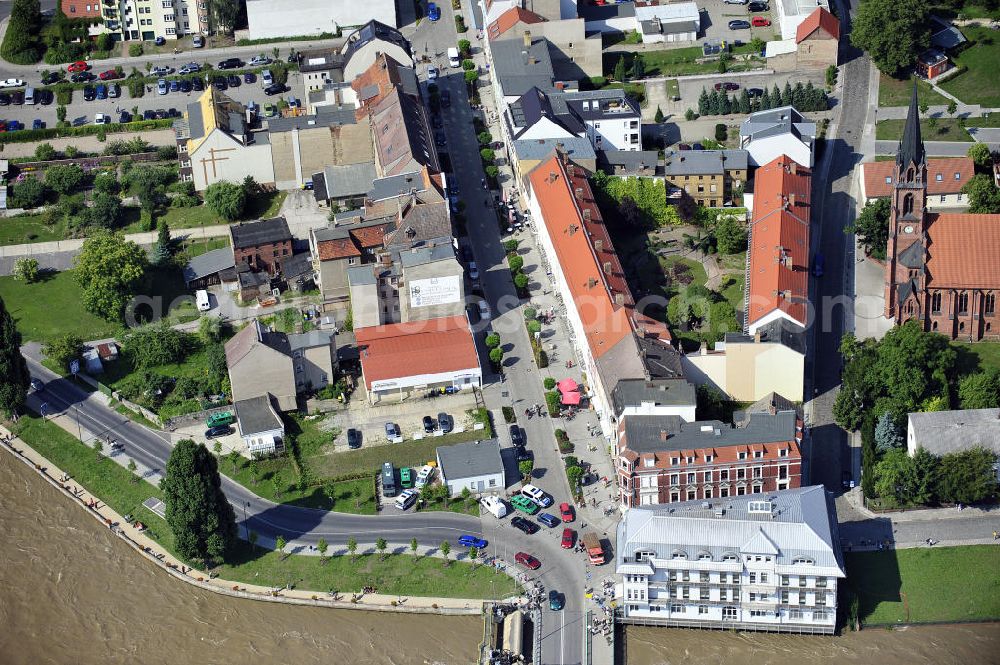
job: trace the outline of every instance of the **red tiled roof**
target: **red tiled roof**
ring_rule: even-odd
[[[81,18],[101,18],[101,6],[99,0],[61,0],[61,7],[65,15],[70,19]]]
[[[974,175],[974,161],[968,157],[959,157],[955,158],[933,158],[927,160],[927,195],[938,195],[957,194],[961,189]],[[895,161],[865,162],[862,166],[865,195],[869,198],[878,198],[889,197],[892,192]]]
[[[361,256],[361,251],[350,238],[342,238],[338,239],[321,241],[317,243],[318,254],[321,261]]]
[[[504,12],[492,23],[487,28],[487,35],[490,40],[494,40],[500,37],[518,23],[533,24],[543,22],[546,20],[534,12],[517,7],[514,7]]]
[[[783,155],[756,170],[750,250],[748,325],[779,309],[796,321],[805,326],[808,289],[810,198],[811,175],[809,170],[797,164],[787,156]]]
[[[363,248],[381,247],[384,243],[385,233],[386,229],[384,225],[379,225],[350,230],[351,234],[357,243]]]
[[[377,381],[420,375],[434,374],[479,368],[479,360],[470,326],[465,316],[454,316],[408,323],[360,328],[354,331],[365,381],[369,388]]]
[[[1000,233],[1000,214],[960,214],[956,213],[938,214],[931,213],[926,216],[927,250],[926,270],[928,275],[928,285],[933,288],[1000,288]]]
[[[818,6],[812,13],[801,22],[797,28],[796,35],[796,44],[800,43],[813,34],[816,30],[821,29],[831,38],[837,40],[839,39],[839,20],[830,12]]]

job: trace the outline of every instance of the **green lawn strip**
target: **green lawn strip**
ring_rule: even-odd
[[[0,219],[0,245],[10,245],[45,242],[61,240],[66,237],[67,231],[65,222],[61,221],[57,224],[50,226],[46,224],[47,214],[27,214]]]
[[[959,363],[963,368],[963,373],[971,373],[991,367],[1000,369],[1000,342],[980,342],[972,344],[953,341],[952,345],[959,351]]]
[[[953,60],[956,66],[964,66],[966,70],[942,82],[939,86],[966,104],[978,104],[990,108],[1000,107],[1000,81],[997,76],[997,63],[1000,63],[1000,39],[996,39],[995,32],[986,27],[964,26],[961,30],[970,43],[968,47],[953,56]]]
[[[86,340],[109,338],[121,331],[121,324],[106,321],[85,311],[82,300],[82,292],[71,271],[45,274],[39,282],[28,284],[17,281],[12,277],[0,277],[0,295],[14,318],[25,341],[37,341],[44,342],[65,333],[74,333]]]
[[[719,73],[719,62],[714,60],[699,62],[702,57],[702,47],[688,47],[684,48],[642,52],[643,61],[645,66],[645,75],[649,77],[662,76],[674,76],[713,73]],[[619,57],[625,56],[626,67],[631,68],[633,54],[625,52],[606,52],[603,57],[603,72],[613,72]],[[749,69],[759,64],[760,58],[746,59],[742,57],[736,57],[728,63],[728,71],[736,71]],[[746,44],[733,50],[734,55],[741,56],[750,54],[750,45]]]
[[[987,545],[963,547],[907,549],[865,553],[850,553],[845,555],[848,579],[846,583],[860,595],[859,617],[867,624],[884,624],[979,620],[1000,618],[1000,548]]]
[[[180,249],[188,258],[192,258],[216,249],[227,248],[230,246],[228,238],[218,237],[220,238],[190,239],[184,240]]]
[[[148,428],[155,430],[159,430],[160,426],[154,423],[139,413],[130,409],[120,402],[112,401],[112,406],[116,412]]]
[[[469,429],[464,432],[435,437],[429,437],[419,440],[408,440],[401,443],[364,447],[358,450],[324,454],[305,457],[305,462],[318,478],[333,477],[362,472],[377,472],[384,462],[390,462],[397,468],[408,466],[416,468],[436,459],[435,451],[437,447],[484,438],[483,431]]]
[[[742,311],[744,304],[744,294],[743,289],[744,285],[744,281],[742,277],[732,276],[726,276],[721,283],[721,293],[737,311]]]
[[[382,562],[378,554],[333,556],[323,563],[317,556],[291,556],[283,560],[277,552],[258,548],[253,552],[248,545],[243,545],[234,564],[221,565],[219,572],[224,579],[262,585],[262,580],[276,580],[279,585],[290,583],[296,588],[347,591],[356,590],[365,585],[374,586],[380,594],[458,598],[488,598],[493,596],[506,597],[516,593],[516,583],[507,575],[495,573],[491,567],[452,561],[448,565],[439,557],[414,557],[407,554],[387,554]],[[454,558],[459,548],[453,547],[450,557]]]
[[[964,127],[960,125],[958,119],[952,118],[937,118],[933,127],[929,119],[921,119],[921,130],[924,141],[940,141],[973,142],[972,138]],[[901,140],[905,119],[890,119],[877,122],[876,130],[876,140]],[[966,121],[966,126],[990,126],[976,124],[973,120],[984,120],[971,118]]]
[[[879,107],[905,106],[909,104],[912,92],[912,84],[913,80],[917,81],[918,102],[930,106],[947,106],[950,100],[938,93],[924,80],[914,77],[903,80],[896,79],[885,74],[881,74],[879,88]]]

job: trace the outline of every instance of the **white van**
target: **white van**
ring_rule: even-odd
[[[447,54],[448,54],[449,64],[452,67],[459,67],[461,63],[460,64],[459,52],[457,48],[453,47],[448,49]]]
[[[397,509],[405,511],[414,504],[419,494],[415,489],[407,489],[397,497],[394,505]]]
[[[34,87],[26,87],[24,95],[24,105],[34,105],[36,102],[36,91]]]
[[[433,474],[434,468],[429,465],[424,465],[420,470],[416,477],[415,484],[415,488],[421,488],[429,483]]]
[[[496,496],[484,496],[480,502],[482,507],[492,514],[496,518],[502,518],[506,515],[508,511],[506,503],[503,500]]]
[[[199,311],[208,311],[211,307],[209,295],[207,290],[198,290],[196,293],[196,301],[197,307]]]

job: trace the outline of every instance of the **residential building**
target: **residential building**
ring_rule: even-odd
[[[316,330],[300,334],[287,334],[274,331],[261,324],[257,319],[253,320],[225,343],[225,351],[234,401],[258,397],[266,393],[271,393],[279,411],[295,410],[297,393],[322,388],[332,380],[336,366],[335,353],[336,349],[334,332]]]
[[[585,137],[570,137],[568,138],[533,139],[515,140],[510,144],[512,148],[510,160],[518,181],[522,184],[526,183],[528,173],[557,150],[565,156],[566,160],[590,172],[597,170],[597,155],[589,139]],[[629,154],[643,154],[630,152]]]
[[[631,416],[676,416],[687,422],[693,422],[696,418],[696,392],[694,386],[684,378],[679,365],[675,369],[676,378],[662,379],[621,379],[613,389],[611,396],[616,416],[619,422]]]
[[[546,93],[556,89],[555,83],[556,79],[550,53],[548,40],[525,35],[522,40],[502,40],[489,42],[489,53],[493,78],[494,95],[501,103],[498,108],[505,109],[507,105],[535,88]]]
[[[374,163],[369,161],[345,165],[330,165],[324,166],[323,170],[312,175],[314,198],[323,205],[350,210],[363,205],[365,196],[370,189],[377,176]]]
[[[665,153],[663,174],[667,184],[667,197],[673,199],[679,198],[683,191],[701,206],[714,207],[739,204],[742,199],[742,192],[748,178],[749,158],[746,150],[672,151]]]
[[[575,17],[559,20],[548,20],[537,14],[521,7],[512,7],[503,13],[494,21],[487,25],[486,34],[488,38],[487,50],[494,41],[518,39],[522,41],[527,33],[528,38],[543,38],[549,42],[553,69],[557,78],[579,78],[601,76],[603,72],[602,57],[602,40],[600,34],[586,31],[584,19]]]
[[[810,257],[811,172],[783,154],[755,171],[752,215],[747,252],[747,282],[745,286],[745,331],[750,335],[774,321],[784,320],[802,328],[806,327],[809,310],[808,290]]]
[[[546,93],[537,88],[533,88],[509,104],[503,115],[506,133],[513,140],[564,139],[576,136],[588,138],[596,151],[609,150],[641,150],[641,112],[636,103],[620,89]]]
[[[885,315],[897,324],[915,320],[925,330],[939,332],[953,339],[972,341],[1000,338],[996,302],[1000,287],[1000,266],[996,258],[1000,253],[1000,214],[931,213],[927,211],[929,169],[920,130],[916,88],[915,84],[896,160],[885,267]]]
[[[147,0],[101,0],[101,16],[103,20],[103,31],[111,34],[114,39],[121,41],[145,40],[150,41],[160,37],[170,40],[188,34],[209,34],[209,14],[206,4],[203,0],[171,0],[151,1]]]
[[[280,274],[282,261],[292,255],[292,236],[284,216],[267,220],[245,223],[241,222],[230,226],[230,236],[235,264],[244,263],[257,272],[265,272],[272,276]]]
[[[273,403],[274,398],[269,392],[255,397],[234,401],[237,428],[245,446],[246,452],[251,457],[259,455],[269,455],[282,451],[285,433],[284,425]]]
[[[738,332],[726,333],[723,340],[717,341],[712,350],[704,341],[698,351],[685,354],[681,357],[684,374],[694,385],[708,385],[720,391],[734,401],[745,402],[757,400],[771,393],[778,393],[799,400],[804,399],[805,355],[806,343],[803,329],[781,318],[768,324],[757,327],[752,335],[745,335]]]
[[[695,2],[661,2],[657,0],[646,1],[638,0],[635,4],[635,29],[641,35],[643,43],[663,43],[692,42],[696,40],[701,29],[700,10]]]
[[[967,207],[969,203],[968,198],[961,190],[975,174],[975,165],[970,157],[955,157],[953,158],[927,158],[927,184],[926,209],[931,211],[949,208]],[[896,180],[896,164],[892,160],[861,163],[861,204],[866,204],[869,200],[892,197]]]
[[[750,413],[744,422],[731,426],[718,421],[686,421],[678,416],[652,416],[636,415],[625,418],[619,424],[617,447],[620,500],[623,510],[636,506],[739,496],[800,487],[802,456],[800,449],[803,434],[801,417],[794,410],[780,411]]]
[[[836,628],[838,580],[846,577],[832,497],[820,485],[763,494],[635,508],[626,512],[617,532],[616,571],[624,579],[615,589],[624,622],[651,625],[804,633],[834,634]]]
[[[828,0],[775,0],[775,7],[780,26],[782,39],[791,39],[797,36],[800,25],[804,23],[814,14],[817,9],[821,9],[828,14],[830,9]]]
[[[481,386],[482,374],[475,342],[468,319],[464,315],[424,321],[419,324],[394,324],[354,329],[364,382],[369,402],[373,404],[385,400],[398,400],[436,388],[451,388],[463,390]]]
[[[323,89],[327,83],[344,83],[343,72],[344,58],[337,49],[319,49],[300,52],[301,58],[299,65],[299,70],[302,75],[306,93]]]
[[[396,62],[413,68],[412,48],[408,40],[390,24],[379,20],[371,20],[349,35],[341,52],[344,57],[343,80],[349,82],[373,65],[380,55],[384,54]]]
[[[251,131],[249,115],[245,106],[223,94],[210,84],[195,102],[187,105],[183,118],[176,121],[173,126],[177,143],[180,180],[194,182],[196,190],[203,191],[211,184],[225,180],[238,183],[250,176],[261,185],[273,184],[275,180],[271,149],[266,132]]]
[[[346,82],[336,82],[328,78],[321,87],[307,91],[305,97],[307,114],[316,114],[321,107],[345,107],[357,108],[360,103],[350,83]]]
[[[950,69],[951,64],[946,54],[938,49],[931,48],[924,51],[918,56],[915,67],[916,73],[924,79],[934,79]]]
[[[605,3],[600,5],[588,3],[579,5],[579,14],[584,18],[587,31],[603,33],[620,33],[627,35],[637,30],[636,11],[636,2],[620,3]]]
[[[60,0],[60,6],[64,14],[71,19],[81,19],[85,18],[92,19],[98,19],[102,18],[102,5],[101,0]]]
[[[501,491],[505,488],[504,467],[497,438],[479,441],[473,441],[436,448],[436,459],[441,475],[441,482],[448,488],[450,495],[458,495],[467,487],[474,494]]]
[[[336,225],[310,230],[310,246],[314,261],[318,266],[316,272],[317,282],[325,302],[346,304],[350,294],[347,272],[351,267],[375,262],[378,253],[384,246],[384,237],[392,222],[390,219],[376,218],[347,225]]]
[[[839,20],[826,8],[814,5],[814,9],[800,22],[795,31],[796,55],[797,70],[824,69],[832,65],[837,66],[838,60],[840,29]],[[782,28],[784,34],[784,22]]]
[[[376,169],[380,176],[391,176],[419,170],[424,167],[434,172],[440,171],[438,158],[425,108],[420,99],[403,93],[397,86],[390,92],[373,108],[370,119]]]
[[[938,457],[953,453],[962,452],[978,447],[982,447],[1000,457],[1000,409],[996,408],[908,413],[907,432],[907,451],[912,457],[920,447]],[[1000,482],[1000,465],[994,465],[998,482]]]
[[[651,379],[662,366],[662,355],[672,352],[670,333],[665,326],[638,311],[624,275],[624,271],[597,206],[585,172],[567,161],[564,155],[557,151],[528,175],[527,199],[541,249],[549,264],[556,291],[564,303],[574,354],[587,381],[584,392],[598,416],[604,433],[610,438],[615,430],[616,416],[611,392],[620,381],[626,379]]]
[[[607,174],[622,177],[648,177],[663,176],[659,172],[659,153],[655,150],[604,150],[599,153],[597,163],[600,170]]]
[[[366,163],[370,164],[373,152],[371,130],[366,118],[356,120],[354,108],[326,106],[317,109],[316,115],[273,118],[268,122],[267,135],[270,146],[274,185],[278,189],[301,189],[303,184],[311,180],[314,174],[328,166],[339,166]]]
[[[222,283],[227,273],[229,282],[236,280],[236,273],[234,253],[231,247],[224,247],[203,253],[194,257],[187,263],[182,272],[185,281],[185,285],[188,290],[201,289]]]
[[[806,120],[792,105],[753,113],[740,125],[740,147],[748,151],[751,166],[762,166],[784,154],[802,166],[809,168],[813,166],[813,150],[816,134],[816,123]]]
[[[419,83],[414,70],[411,66],[402,64],[384,53],[378,53],[371,65],[353,78],[350,83],[356,102],[358,117],[370,116],[382,101],[392,92],[397,89],[403,94],[419,102],[421,98]]]
[[[248,23],[248,38],[253,40],[303,36],[315,36],[325,33],[338,34],[342,28],[362,25],[373,19],[392,27],[398,26],[395,0],[369,0],[363,3],[343,2],[330,2],[326,0],[297,0],[293,9],[289,7],[286,0],[246,0],[246,7]]]

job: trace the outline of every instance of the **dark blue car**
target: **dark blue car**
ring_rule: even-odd
[[[440,9],[434,2],[430,2],[428,5],[427,15],[429,20],[433,22],[440,20]]]

